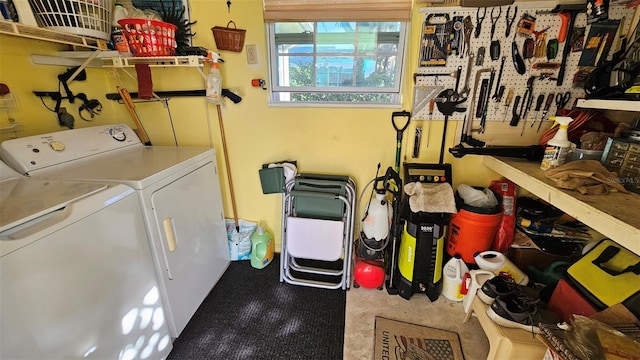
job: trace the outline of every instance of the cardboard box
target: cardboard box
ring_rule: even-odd
[[[517,267],[526,272],[531,277],[530,271],[527,270],[529,266],[541,271],[543,271],[549,267],[553,263],[560,261],[571,263],[578,259],[582,255],[578,253],[572,256],[563,256],[550,253],[545,251],[538,247],[528,235],[518,229],[515,230],[514,240],[508,252],[508,257]]]

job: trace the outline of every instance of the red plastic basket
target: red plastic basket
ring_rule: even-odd
[[[176,49],[175,33],[177,27],[172,24],[160,21],[136,18],[127,18],[118,20],[129,46],[132,55],[136,57],[169,56],[175,55]]]

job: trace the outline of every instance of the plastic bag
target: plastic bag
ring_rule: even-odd
[[[480,208],[490,208],[495,207],[498,203],[498,201],[493,193],[490,189],[479,190],[465,184],[458,185],[457,191],[459,195],[463,200],[466,205],[472,206]]]
[[[250,238],[257,226],[257,223],[241,219],[238,220],[239,232],[236,229],[236,222],[232,219],[226,219],[226,227],[228,239],[230,261],[245,260],[249,260],[252,246]]]
[[[497,251],[502,252],[508,251],[511,244],[513,243],[515,231],[516,211],[516,184],[506,179],[492,181],[489,187],[502,197],[502,219],[493,241],[492,248]]]
[[[625,359],[636,359],[640,358],[640,344],[628,336],[608,325],[599,321],[578,315],[574,315],[572,324],[566,332],[565,338],[565,342],[568,348],[577,356],[582,359],[603,359],[608,358],[613,355]]]

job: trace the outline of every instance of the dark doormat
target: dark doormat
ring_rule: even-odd
[[[459,337],[456,332],[438,329],[376,316],[375,323],[375,336],[374,359],[407,360],[463,360],[464,358]]]

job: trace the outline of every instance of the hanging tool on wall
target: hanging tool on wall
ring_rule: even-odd
[[[484,62],[484,59],[486,50],[484,46],[480,46],[477,51],[476,58],[475,66],[482,66]]]
[[[484,110],[486,96],[489,90],[488,88],[489,86],[489,79],[483,79],[481,83],[476,110],[474,116],[476,118],[481,118]]]
[[[429,144],[430,140],[429,140],[431,132],[433,117],[433,113],[435,106],[435,97],[433,97],[429,102],[429,123],[428,127],[427,140],[426,147],[429,147]]]
[[[486,16],[486,7],[483,8],[483,14],[481,18],[480,15],[480,6],[477,10],[476,17],[476,26],[474,34],[474,37],[477,38],[479,37],[481,32],[482,24],[483,21]]]
[[[459,93],[461,97],[468,97],[470,91],[469,84],[470,77],[472,68],[473,66],[474,55],[471,51],[469,54],[467,66],[465,74],[465,78],[464,85],[463,89]]]
[[[527,82],[527,91],[525,92],[525,96],[523,97],[523,101],[526,101],[525,111],[524,112],[523,117],[525,124],[528,117],[528,113],[531,107],[533,100],[533,86],[534,80],[537,78],[534,76],[530,76]]]
[[[74,80],[82,81],[86,80],[86,71],[81,67],[74,67],[57,76],[59,82],[58,91],[33,91],[34,95],[39,97],[44,106],[49,110],[55,113],[57,117],[59,125],[72,129],[75,121],[74,117],[68,112],[66,107],[62,107],[62,101],[67,100],[70,104],[74,104],[76,99],[80,99],[82,103],[78,109],[78,114],[84,121],[92,121],[95,116],[99,115],[102,109],[102,104],[96,99],[89,99],[87,95],[83,93],[74,94],[69,88],[69,84]],[[55,101],[55,105],[53,109],[46,105],[43,98],[48,97]],[[64,94],[60,91],[60,87],[64,89]]]
[[[561,109],[565,109],[563,108],[568,104],[571,97],[571,93],[568,91],[564,92],[566,93],[558,93],[555,98],[556,108],[557,106],[557,111]]]
[[[411,113],[403,110],[399,112],[393,112],[391,117],[391,121],[393,126],[396,131],[396,153],[394,169],[396,172],[400,172],[401,150],[402,146],[403,134],[408,126],[411,119]],[[406,121],[403,126],[399,126],[396,122],[396,117],[407,117]]]
[[[501,16],[501,7],[498,7],[499,11],[497,15],[498,16],[494,16],[495,7],[492,7],[490,16],[492,23],[490,35],[490,54],[492,61],[497,61],[500,57],[501,49],[499,40],[495,40],[493,39],[497,23]]]
[[[560,16],[562,20],[562,26],[558,38],[558,42],[562,42],[566,39],[568,31],[569,33],[574,25],[577,14],[586,10],[585,6],[581,4],[576,4],[574,5],[557,5],[552,11]],[[557,86],[561,86],[564,82],[564,78],[568,56],[571,51],[571,39],[568,39],[568,41],[563,48],[563,51],[561,65],[558,74]]]
[[[506,59],[507,58],[503,56],[501,62],[496,85],[496,89],[492,97],[494,99],[498,101],[498,90],[499,90],[502,79],[503,72]]]
[[[468,100],[465,98],[461,98],[453,89],[449,89],[440,93],[436,99],[436,104],[439,110],[444,116],[444,122],[443,133],[440,152],[439,159],[439,164],[443,164],[444,149],[446,141],[446,136],[449,117],[455,112],[462,112],[466,111],[466,108],[457,107],[459,104],[463,103]]]
[[[463,16],[454,16],[452,22],[452,31],[450,37],[450,47],[449,51],[450,55],[458,55],[462,53],[463,41]]]
[[[541,126],[544,121],[546,116],[547,116],[551,106],[553,104],[555,96],[555,93],[552,92],[547,95],[547,97],[541,118],[538,126],[536,132],[539,132]]]
[[[429,14],[426,18],[423,24],[422,37],[419,66],[439,66],[446,65],[447,56],[449,52],[450,30],[449,14]]]
[[[517,73],[522,75],[526,73],[526,66],[522,57],[519,52],[517,44],[515,40],[513,40],[512,43],[512,58],[515,69]]]
[[[516,17],[517,16],[518,8],[516,5],[513,14],[510,18],[511,6],[509,6],[506,13],[506,18],[505,16],[506,23],[505,38],[507,38],[510,36],[511,28]]]
[[[521,118],[525,103],[524,99],[521,104],[522,97],[520,95],[516,95],[514,102],[514,105],[512,111],[512,118],[509,124],[509,125],[514,127],[517,126]]]
[[[438,77],[450,77],[458,79],[459,75],[459,71],[457,69],[455,72],[447,73],[415,73],[413,74],[413,78],[414,84],[417,84],[417,80],[418,78],[431,77],[436,77],[435,81],[437,82],[438,81]]]
[[[514,94],[514,90],[513,88],[509,89],[509,90],[505,99],[505,102],[504,107],[505,107],[504,111],[504,115],[503,122],[506,121],[508,113],[508,110],[513,100]]]
[[[418,158],[419,156],[420,147],[422,134],[422,127],[423,126],[419,125],[415,127],[414,144],[412,157],[414,158]]]
[[[147,147],[152,145],[147,133],[135,109],[135,105],[127,89],[123,87],[117,86],[118,93],[120,94],[121,98],[129,113],[137,129],[137,134],[143,144],[144,143]]]
[[[472,22],[471,16],[466,16],[463,22],[464,41],[463,42],[463,50],[460,51],[461,55],[461,58],[470,54],[470,42],[474,26]]]
[[[534,111],[535,111],[535,115],[534,118],[531,123],[530,127],[532,128],[537,120],[539,114],[545,99],[545,98],[544,94],[540,94],[536,100],[536,103]]]
[[[546,54],[546,46],[547,32],[550,27],[548,27],[540,31],[533,31],[535,43],[534,50],[534,57],[539,58],[543,58]]]
[[[497,7],[499,11],[497,15],[495,17],[494,15],[494,11],[496,7],[492,7],[490,15],[492,23],[490,34],[490,39],[492,42],[494,36],[497,23],[501,16],[502,11],[500,6]]]
[[[502,85],[496,88],[498,88],[496,95],[496,96],[494,99],[496,111],[496,113],[497,115],[498,105],[502,100],[503,94],[504,96],[505,87],[506,86]]]
[[[485,146],[486,143],[484,141],[478,140],[472,137],[469,132],[469,128],[471,127],[471,123],[467,121],[467,116],[466,114],[463,120],[461,139],[461,143],[463,143],[473,147],[480,147]]]
[[[480,69],[476,71],[474,84],[471,102],[470,101],[469,107],[472,111],[476,105],[476,97],[478,102],[478,106],[481,106],[482,99],[482,95],[479,94],[478,89],[478,85],[481,84],[480,79],[483,73],[490,72],[494,69],[491,68],[483,68],[485,69]],[[473,120],[473,115],[472,115],[467,125],[468,129],[465,130],[469,133],[471,132],[471,127]],[[481,114],[482,112],[476,109],[476,114]],[[488,80],[486,86],[488,88]],[[479,115],[475,117],[481,117]]]
[[[480,125],[480,133],[484,133],[485,130],[488,111],[489,106],[490,94],[492,88],[494,83],[495,77],[495,69],[492,68],[490,75],[489,83],[487,92],[483,101],[484,102]]]
[[[533,39],[529,38],[526,38],[523,44],[522,56],[524,60],[528,60],[534,57],[535,49],[535,43]]]

